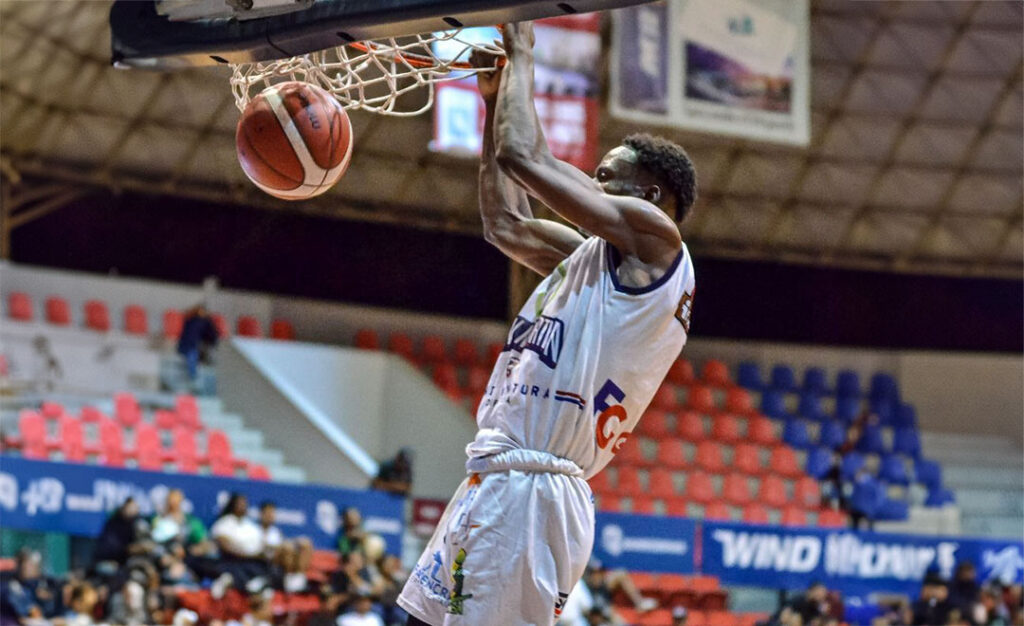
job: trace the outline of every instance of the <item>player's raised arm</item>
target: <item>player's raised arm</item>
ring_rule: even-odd
[[[591,178],[576,168],[554,157],[548,147],[538,123],[533,101],[534,91],[533,32],[532,23],[507,23],[504,28],[505,51],[508,60],[498,93],[495,132],[498,165],[531,194],[577,226],[610,242],[623,254],[635,256],[643,262],[664,268],[671,264],[681,246],[678,227],[666,213],[678,202],[660,182],[639,170],[636,153],[626,146],[613,150],[598,169],[596,179]]]
[[[583,241],[583,237],[572,229],[553,221],[534,218],[526,192],[504,173],[495,160],[494,135],[494,117],[498,92],[502,73],[500,69],[493,72],[478,73],[478,87],[485,103],[486,116],[483,132],[483,142],[479,175],[479,200],[485,238],[511,258],[543,275],[547,275]],[[470,61],[479,66],[492,68],[495,64],[493,57],[476,51]]]

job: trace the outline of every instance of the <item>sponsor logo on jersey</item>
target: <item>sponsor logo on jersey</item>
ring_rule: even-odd
[[[685,332],[689,335],[690,329],[690,320],[692,312],[693,297],[693,293],[687,292],[682,295],[675,317],[680,322],[683,327]]]
[[[424,563],[417,563],[411,574],[412,579],[423,588],[429,598],[443,605],[448,606],[450,601],[451,592],[444,582],[439,578],[443,565],[440,551],[435,551],[430,562]]]
[[[555,602],[554,611],[554,615],[557,619],[561,614],[568,598],[568,593],[558,591],[558,597]]]
[[[540,361],[553,370],[557,365],[564,342],[565,324],[558,318],[546,316],[540,316],[534,321],[518,316],[511,326],[505,350],[517,352],[530,351],[539,355]]]
[[[448,608],[448,613],[454,615],[462,615],[464,612],[464,605],[465,601],[473,597],[473,594],[464,594],[463,589],[465,578],[465,572],[463,567],[467,554],[465,548],[460,548],[455,559],[452,569],[452,578],[454,582],[450,597]]]

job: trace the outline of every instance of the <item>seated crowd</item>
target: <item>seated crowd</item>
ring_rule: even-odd
[[[315,608],[302,616],[308,624],[347,626],[381,626],[405,623],[405,615],[395,602],[407,576],[397,556],[385,554],[385,540],[364,530],[358,509],[346,508],[338,538],[339,567],[334,571],[307,578],[313,556],[313,544],[305,537],[287,538],[275,524],[275,503],[261,502],[257,520],[249,516],[247,497],[236,493],[229,497],[220,515],[208,530],[200,519],[184,511],[184,493],[174,488],[167,495],[162,511],[149,518],[140,515],[138,504],[130,497],[109,517],[96,541],[92,561],[86,570],[73,572],[61,581],[43,575],[40,553],[26,548],[17,553],[14,570],[0,578],[0,624],[53,623],[80,626],[95,624],[172,624],[179,626],[207,621],[225,626],[264,626],[288,619],[273,600],[282,593],[297,594],[313,600]],[[208,588],[212,600],[217,604],[229,594],[243,598],[246,609],[220,619],[202,619],[183,599],[186,594]]]

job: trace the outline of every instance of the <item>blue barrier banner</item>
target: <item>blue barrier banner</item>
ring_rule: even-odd
[[[692,520],[683,518],[646,516],[612,513],[597,513],[596,518],[595,539],[593,553],[608,568],[622,568],[638,571],[655,571],[679,573],[694,573],[694,542],[696,535],[696,523]]]
[[[702,573],[720,577],[722,583],[791,589],[804,588],[817,579],[849,596],[858,596],[881,591],[916,595],[927,570],[936,569],[947,579],[951,577],[957,562],[967,559],[977,566],[979,580],[1001,579],[1005,582],[1024,582],[1024,545],[1020,541],[856,532],[848,530],[762,526],[705,521],[702,530]]]
[[[277,504],[277,524],[285,536],[306,535],[318,548],[334,548],[343,510],[352,505],[361,511],[367,531],[379,534],[385,539],[389,553],[400,554],[404,507],[402,498],[381,492],[345,489],[318,485],[282,484],[225,478],[117,469],[94,465],[25,460],[17,457],[0,456],[0,523],[6,528],[47,532],[60,532],[80,536],[97,536],[110,512],[130,496],[134,497],[143,515],[149,516],[161,507],[168,491],[173,488],[180,488],[186,497],[185,507],[210,527],[232,491],[246,495],[253,517],[261,501],[271,500]]]

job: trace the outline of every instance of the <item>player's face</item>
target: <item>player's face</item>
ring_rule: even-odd
[[[637,156],[634,150],[626,146],[617,146],[604,156],[595,171],[594,180],[605,193],[612,195],[619,195],[643,197],[643,189],[639,182],[639,166]]]

